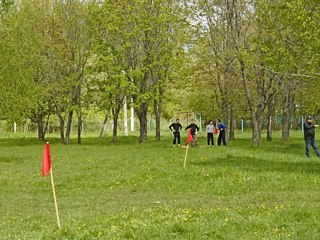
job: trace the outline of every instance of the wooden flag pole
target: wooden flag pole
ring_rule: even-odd
[[[185,157],[184,162],[184,169],[186,166],[186,161],[188,152],[189,144],[189,142],[187,145]]]
[[[56,214],[57,220],[57,224],[59,228],[61,228],[60,221],[59,217],[58,208],[56,197],[54,184],[53,175],[52,164],[51,167],[50,172],[51,178],[51,182],[52,186],[53,194],[54,201]]]
[[[214,141],[215,141],[215,145],[218,146],[218,135],[220,134],[216,134]]]

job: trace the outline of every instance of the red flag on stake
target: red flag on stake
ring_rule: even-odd
[[[189,129],[188,134],[186,141],[186,145],[187,145],[185,157],[184,162],[184,168],[186,167],[187,153],[188,153],[189,143],[191,143],[193,139],[192,137],[191,130],[192,129]]]
[[[53,172],[51,164],[50,146],[48,142],[47,142],[44,150],[42,162],[42,177],[46,176],[48,173],[49,172],[50,172],[51,178],[51,182],[53,194],[54,201],[56,213],[57,220],[57,224],[59,228],[61,228],[60,221],[59,217],[58,208],[56,197],[54,184],[53,177]],[[51,169],[51,173],[50,171]]]
[[[188,145],[191,141],[192,143],[192,138],[191,129],[189,129],[188,134],[186,141],[186,145]]]
[[[46,143],[43,155],[42,166],[42,177],[46,176],[49,171],[50,171],[51,165],[50,147],[49,143]]]

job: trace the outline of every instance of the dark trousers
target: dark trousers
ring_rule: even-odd
[[[220,130],[218,138],[218,146],[221,146],[221,141],[224,143],[222,144],[226,146],[225,131],[226,130]]]
[[[173,142],[174,146],[176,143],[176,139],[179,145],[180,143],[180,133],[174,133],[174,137]]]
[[[316,143],[315,140],[316,139],[305,139],[306,147],[306,156],[309,157],[310,157],[310,147],[311,145],[314,150],[317,156],[320,157],[320,153]]]
[[[191,146],[197,146],[197,135],[196,134],[192,134],[192,139]]]
[[[209,146],[211,141],[211,145],[214,146],[214,138],[213,133],[207,133],[207,143]]]

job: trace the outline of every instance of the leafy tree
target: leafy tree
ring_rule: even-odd
[[[116,136],[117,119],[125,97],[129,94],[129,89],[134,101],[134,105],[140,124],[140,143],[145,142],[147,135],[147,117],[151,103],[153,102],[153,110],[156,116],[156,139],[160,140],[160,120],[162,109],[162,101],[166,83],[169,77],[176,47],[178,40],[181,15],[179,11],[179,4],[173,1],[123,1],[119,4],[112,1],[104,1],[101,6],[93,5],[93,20],[96,25],[96,31],[99,35],[97,41],[95,58],[99,63],[95,70],[106,73],[105,84],[108,88],[104,89],[105,93],[110,101],[113,114],[114,128],[114,141]],[[124,74],[126,78],[120,77]]]
[[[42,42],[38,41],[39,37],[42,41],[42,36],[33,30],[39,26],[41,22],[36,14],[38,9],[34,9],[31,5],[26,3],[25,5],[21,6],[19,10],[13,10],[11,14],[7,15],[5,19],[2,19],[2,24],[3,28],[1,28],[2,36],[0,43],[0,52],[2,53],[2,57],[0,61],[0,68],[2,73],[0,77],[2,88],[2,92],[1,97],[4,104],[0,107],[4,118],[10,121],[22,121],[26,118],[31,116],[38,103],[43,96],[43,90],[35,78],[37,70],[41,63],[41,59],[39,58]],[[39,138],[43,140],[43,138],[39,133]]]
[[[131,82],[128,75],[128,67],[125,60],[125,56],[126,36],[124,31],[126,24],[126,20],[123,14],[121,5],[113,1],[104,1],[101,6],[95,4],[91,5],[91,19],[95,34],[94,53],[92,57],[91,74],[93,78],[92,84],[90,92],[92,92],[92,89],[98,89],[99,96],[94,100],[97,101],[100,109],[107,111],[106,120],[110,111],[112,112],[113,122],[113,141],[117,142],[117,134],[119,114],[123,106],[124,100],[129,93]]]
[[[317,6],[314,1],[304,2],[306,1],[280,1],[274,0],[272,1],[258,1],[256,5],[256,14],[258,18],[260,28],[265,30],[264,36],[259,41],[266,60],[265,69],[271,73],[277,76],[279,84],[281,104],[281,111],[283,115],[282,132],[282,139],[289,139],[289,131],[291,124],[291,115],[297,105],[301,110],[301,104],[296,104],[295,97],[300,88],[309,81],[310,77],[314,78],[316,76],[306,76],[310,65],[309,62],[313,58],[314,53],[309,50],[313,48],[314,44],[310,39],[315,39],[315,33],[317,28],[314,23],[320,18],[315,13]]]
[[[242,97],[240,93],[241,89],[238,79],[240,78],[240,74],[237,70],[237,61],[234,46],[234,41],[237,33],[236,24],[236,16],[239,6],[236,5],[234,1],[219,1],[204,0],[196,2],[197,6],[196,11],[200,13],[196,15],[201,20],[198,20],[201,25],[200,31],[198,34],[198,43],[202,46],[197,58],[202,59],[202,67],[204,74],[208,76],[210,80],[206,84],[210,86],[214,89],[214,93],[211,99],[215,99],[216,104],[220,109],[223,119],[223,121],[229,125],[229,133],[230,139],[234,139],[235,111],[241,108],[238,103]]]
[[[53,13],[50,33],[52,45],[52,51],[49,56],[51,63],[51,81],[53,100],[60,123],[60,133],[62,142],[68,144],[70,141],[70,135],[74,111],[76,111],[78,118],[78,142],[81,143],[81,137],[82,115],[83,114],[81,97],[82,95],[82,89],[85,81],[84,74],[85,69],[89,55],[91,46],[91,38],[89,28],[89,22],[87,5],[80,1],[71,1],[56,1],[52,6]]]

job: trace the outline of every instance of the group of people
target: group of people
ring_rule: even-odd
[[[207,142],[208,146],[214,147],[214,135],[219,134],[217,143],[219,147],[222,144],[226,146],[226,125],[222,123],[220,119],[210,120],[206,126]],[[320,152],[316,143],[315,138],[315,128],[320,126],[313,123],[313,119],[312,116],[308,116],[303,124],[304,138],[306,146],[306,157],[310,158],[310,147],[312,147],[316,153],[317,157],[320,157]],[[181,142],[180,133],[182,129],[182,124],[181,126],[180,121],[177,117],[176,121],[169,126],[170,131],[172,131],[174,136],[173,141],[173,146],[176,146],[177,143],[180,148]],[[193,145],[197,145],[197,139],[196,135],[200,128],[196,124],[193,118],[191,124],[186,127],[185,130],[186,131],[190,129],[192,137],[192,141]]]
[[[210,120],[208,123],[206,127],[207,141],[208,146],[214,147],[214,136],[215,134],[219,134],[217,143],[219,147],[221,144],[221,142],[224,146],[228,145],[226,143],[226,125],[222,123],[220,119],[215,119],[217,120]],[[170,125],[169,128],[173,133],[173,146],[175,147],[177,143],[180,148],[181,142],[180,133],[182,129],[182,125],[180,124],[180,120],[177,118],[175,122]],[[184,131],[190,130],[192,137],[192,145],[195,146],[197,145],[197,139],[196,135],[199,130],[199,128],[195,123],[194,119],[191,119],[191,124],[186,127]]]

